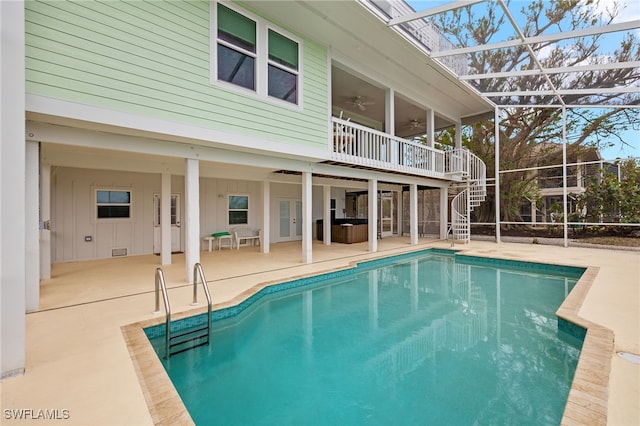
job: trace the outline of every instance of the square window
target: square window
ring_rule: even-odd
[[[248,225],[249,196],[233,195],[229,195],[228,200],[228,221],[229,225]]]
[[[96,219],[131,219],[131,191],[104,190],[96,190]]]

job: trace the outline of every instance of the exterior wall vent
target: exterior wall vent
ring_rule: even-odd
[[[120,248],[116,249],[112,249],[112,257],[125,256],[127,256],[127,248]]]

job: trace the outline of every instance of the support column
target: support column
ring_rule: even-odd
[[[435,137],[434,132],[435,134],[435,117],[433,109],[427,109],[426,121],[427,141],[427,146],[434,148]]]
[[[26,223],[23,208],[26,202],[25,186],[25,54],[24,1],[0,1],[0,26],[1,30],[0,45],[0,199],[12,201],[0,203],[0,293],[0,379],[24,374],[26,354],[25,284],[26,278]]]
[[[567,203],[568,199],[567,184],[567,157],[566,142],[567,144],[566,135],[566,108],[562,107],[562,154],[563,164],[562,162],[563,178],[563,231],[564,235],[563,236],[564,241],[563,243],[564,247],[568,247],[568,212]],[[620,172],[620,167],[618,164],[618,175]]]
[[[440,188],[440,239],[447,239],[448,221],[449,206],[448,195],[448,188]]]
[[[390,135],[395,135],[395,91],[389,88],[385,92],[385,132]],[[394,164],[399,164],[401,153],[401,147],[396,143],[391,143],[389,146],[389,160]]]
[[[171,238],[171,174],[168,172],[163,172],[161,176],[160,218],[161,246],[161,265],[167,265],[171,264],[172,243]]]
[[[398,215],[395,219],[397,223],[397,226],[398,236],[403,236],[404,234],[403,225],[403,191],[401,190],[396,192],[397,194],[398,205],[397,208]]]
[[[269,253],[270,249],[270,181],[263,181],[262,186],[263,215],[262,224],[262,230],[261,247],[260,249],[261,253]]]
[[[40,248],[39,252],[40,256],[40,279],[51,279],[51,233],[50,229],[51,217],[51,205],[50,201],[51,197],[51,165],[42,165],[40,169]]]
[[[302,175],[302,252],[302,259],[304,263],[312,263],[312,185],[312,174],[309,172],[303,172]]]
[[[377,201],[378,189],[378,184],[377,179],[370,179],[368,182],[368,249],[372,252],[377,252],[377,238],[378,216],[378,205]]]
[[[414,245],[418,244],[418,238],[419,234],[418,227],[418,193],[417,184],[413,183],[410,186],[410,244]]]
[[[323,241],[324,245],[331,245],[331,186],[325,185],[323,189]]]
[[[185,281],[190,282],[192,278],[193,270],[195,264],[200,262],[200,252],[199,191],[199,160],[193,159],[186,159],[185,176],[185,218],[184,222],[185,226]]]
[[[455,149],[460,150],[463,148],[462,137],[462,126],[461,122],[459,122],[455,124]]]
[[[25,192],[26,201],[25,206],[25,223],[26,227],[25,231],[26,235],[25,260],[27,266],[25,279],[26,291],[26,311],[28,312],[37,310],[39,306],[39,282],[40,278],[39,231],[39,142],[26,142],[26,167],[25,171],[26,175]]]
[[[496,106],[494,114],[494,147],[495,151],[494,155],[495,169],[494,167],[495,179],[495,223],[496,228],[495,232],[496,236],[496,243],[501,243],[500,217],[500,167],[499,163],[500,157],[499,153],[500,147],[499,139],[500,135],[499,127],[500,123],[499,116],[499,108]]]
[[[395,93],[393,89],[387,89],[385,92],[385,132],[391,135],[395,135],[395,97],[394,99]]]

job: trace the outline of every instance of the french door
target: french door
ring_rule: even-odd
[[[278,199],[278,205],[279,213],[277,241],[283,241],[302,240],[302,200]]]
[[[183,252],[182,247],[180,225],[181,221],[180,194],[171,194],[171,205],[170,209],[171,227],[171,252]],[[161,253],[161,199],[160,194],[155,193],[154,196],[154,253]]]
[[[390,192],[382,192],[380,196],[380,232],[381,237],[389,237],[393,235],[393,194]]]

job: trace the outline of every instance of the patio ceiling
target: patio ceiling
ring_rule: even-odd
[[[521,26],[524,20],[520,10],[523,6],[523,2],[497,0],[498,12],[505,21],[505,27],[500,27],[501,39],[488,44],[461,46],[428,46],[420,40],[424,27],[435,25],[438,16],[463,7],[471,7],[474,14],[479,15],[486,10],[488,0],[468,0],[433,2],[409,1],[413,6],[426,5],[426,9],[415,11],[406,2],[384,1],[362,1],[363,4],[379,16],[389,28],[399,33],[423,51],[427,57],[440,61],[458,75],[459,79],[467,82],[477,90],[488,100],[500,107],[529,106],[556,107],[636,107],[640,105],[640,72],[636,73],[634,80],[623,86],[603,87],[595,85],[578,89],[571,87],[571,83],[585,73],[603,70],[613,72],[624,69],[633,68],[640,71],[640,58],[634,57],[625,62],[614,62],[612,57],[595,54],[579,66],[546,68],[540,54],[531,48],[536,44],[559,45],[569,52],[574,44],[593,37],[599,37],[600,45],[611,46],[609,52],[619,47],[619,40],[615,46],[611,40],[627,33],[637,38],[640,33],[640,19],[632,19],[621,22],[592,26],[588,28],[574,31],[559,30],[557,26],[552,26],[539,36],[529,37]],[[524,62],[515,70],[471,74],[465,69],[454,69],[450,66],[452,58],[464,58],[468,61],[471,55],[490,50],[503,50],[509,48],[528,50],[528,63]],[[485,80],[505,79],[510,89],[494,92],[482,89],[493,86]],[[525,79],[543,78],[542,87],[526,88]],[[628,18],[627,14],[620,13],[623,17]]]

